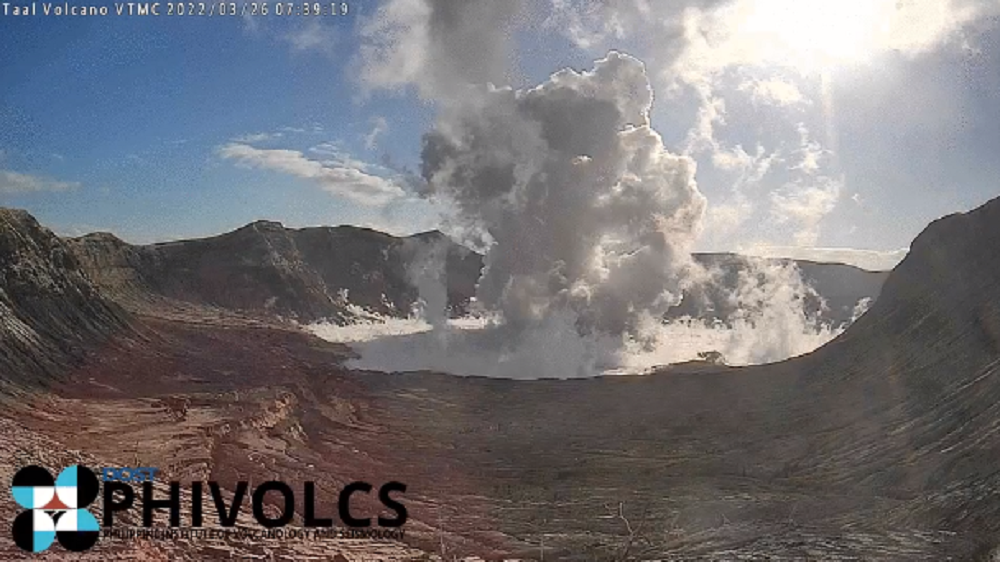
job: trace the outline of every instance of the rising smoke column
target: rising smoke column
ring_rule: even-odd
[[[446,109],[434,130],[424,136],[422,167],[428,195],[451,202],[461,225],[479,231],[489,241],[485,268],[477,289],[477,298],[484,307],[501,313],[506,326],[520,333],[543,326],[554,318],[572,318],[580,334],[642,336],[643,318],[659,318],[678,301],[697,270],[689,251],[698,234],[706,203],[694,180],[695,164],[690,158],[669,153],[648,120],[654,96],[643,63],[632,57],[612,51],[589,71],[560,70],[539,86],[527,90],[487,87],[470,90],[462,103]]]
[[[531,90],[496,89],[485,84],[523,84],[516,38],[524,30],[564,33],[581,48],[602,50],[627,36],[633,48],[641,49],[661,86],[705,85],[720,58],[708,40],[717,33],[711,25],[724,15],[730,0],[682,0],[664,4],[586,0],[516,0],[514,5],[487,0],[388,0],[360,22],[359,81],[364,91],[411,91],[436,108],[439,120],[424,142],[423,167],[427,197],[443,200],[442,211],[454,213],[444,228],[487,255],[488,266],[478,288],[477,317],[485,306],[489,330],[448,329],[441,264],[432,250],[415,254],[407,274],[421,296],[417,314],[435,329],[433,337],[390,338],[365,344],[363,368],[392,371],[419,370],[524,378],[594,375],[604,367],[637,369],[695,358],[697,351],[719,350],[736,363],[778,360],[813,349],[833,334],[802,314],[800,294],[809,292],[800,275],[759,267],[748,292],[719,284],[722,280],[691,262],[688,251],[699,233],[705,203],[693,181],[693,161],[667,152],[648,122],[653,93],[641,62],[614,52],[588,72],[562,71]],[[699,319],[664,326],[660,314],[696,284],[731,294],[735,306],[751,306],[730,326],[707,326]],[[697,123],[688,137],[720,149],[711,127],[724,115],[707,85],[704,111],[688,116],[683,103],[676,106],[680,122],[692,117]],[[746,296],[763,292],[767,306],[754,308]],[[741,57],[740,49],[723,49],[724,54]],[[494,330],[496,313],[505,324]]]

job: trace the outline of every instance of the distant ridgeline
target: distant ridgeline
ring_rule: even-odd
[[[440,245],[450,314],[457,317],[466,311],[483,266],[483,257],[436,231],[399,238],[370,229],[347,226],[289,229],[276,222],[258,221],[229,233],[208,238],[149,245],[132,245],[104,232],[67,241],[94,281],[106,292],[133,309],[153,296],[244,312],[279,316],[303,322],[322,320],[349,322],[352,316],[345,311],[345,301],[383,315],[407,316],[419,297],[407,273],[412,259],[431,245]],[[807,301],[806,307],[834,326],[849,322],[860,299],[876,299],[887,272],[869,272],[852,266],[796,261],[805,279],[825,301],[825,309],[816,301]],[[726,320],[734,307],[725,297],[735,284],[740,271],[748,266],[744,258],[730,254],[695,254],[695,258],[705,266],[721,268],[721,285],[689,295],[670,315]]]

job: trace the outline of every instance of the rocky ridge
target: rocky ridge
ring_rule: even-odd
[[[449,314],[459,315],[467,311],[485,261],[483,256],[456,243],[437,230],[401,238],[368,229],[347,226],[292,229],[271,221],[257,221],[234,231],[214,237],[148,245],[132,245],[104,232],[65,241],[101,291],[131,310],[162,310],[195,306],[262,318],[283,318],[305,323],[317,321],[348,322],[354,318],[347,303],[387,316],[408,316],[419,299],[410,264],[434,259],[427,267],[439,272],[446,286]],[[817,291],[804,302],[806,313],[817,314],[822,321],[839,327],[852,321],[858,301],[876,299],[887,272],[870,272],[846,265],[787,260],[761,260],[763,264],[797,266],[805,282]],[[731,297],[741,275],[753,269],[755,262],[734,254],[695,254],[696,261],[712,272],[715,283],[692,289],[668,316],[727,321],[737,308]]]

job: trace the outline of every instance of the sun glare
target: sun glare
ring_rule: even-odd
[[[791,64],[805,71],[822,71],[846,64],[864,62],[873,55],[888,36],[894,9],[894,0],[752,0],[743,15],[738,32],[767,58]]]

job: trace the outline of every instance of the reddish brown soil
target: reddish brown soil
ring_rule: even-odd
[[[336,517],[337,492],[347,483],[360,479],[376,486],[368,503],[360,493],[351,501],[356,513],[376,516],[380,507],[375,498],[379,485],[396,479],[409,487],[402,497],[411,517],[406,525],[407,542],[437,552],[444,541],[449,552],[493,553],[510,541],[491,532],[490,516],[458,465],[449,458],[449,445],[427,441],[399,426],[360,379],[369,375],[348,372],[337,365],[351,352],[343,346],[327,343],[300,332],[272,328],[207,326],[148,318],[143,320],[137,333],[112,338],[47,391],[39,391],[16,407],[19,421],[32,430],[119,466],[158,466],[163,480],[216,480],[228,488],[241,479],[253,484],[273,479],[288,482],[298,489],[305,480],[317,482],[320,514]]]

